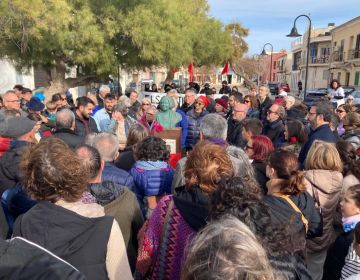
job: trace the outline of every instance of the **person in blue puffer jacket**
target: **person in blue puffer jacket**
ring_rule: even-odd
[[[208,114],[208,111],[206,111],[206,108],[210,103],[206,97],[204,96],[199,96],[197,100],[195,102],[195,108],[191,110],[186,114],[188,122],[188,132],[186,142],[186,148],[187,150],[191,150],[194,145],[199,141],[200,137],[200,124],[204,116]]]
[[[158,137],[148,136],[140,143],[135,150],[135,156],[137,160],[131,169],[130,172],[134,180],[135,186],[135,193],[139,202],[142,212],[146,218],[150,217],[152,210],[156,208],[157,203],[164,195],[171,194],[171,188],[174,172],[173,168],[168,163],[170,153],[166,146],[165,141]]]

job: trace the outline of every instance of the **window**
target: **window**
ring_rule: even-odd
[[[355,79],[354,84],[355,86],[359,86],[360,74],[360,72],[358,71],[356,72],[355,73]]]

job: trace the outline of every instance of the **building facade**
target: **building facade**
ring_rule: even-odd
[[[332,39],[331,43],[332,51],[330,66],[330,79],[338,79],[342,85],[360,87],[360,16],[359,16],[335,28],[331,31]]]

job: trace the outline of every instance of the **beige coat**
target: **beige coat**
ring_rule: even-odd
[[[327,250],[336,238],[335,231],[333,225],[335,212],[338,205],[341,193],[342,187],[343,176],[340,172],[325,170],[307,170],[305,176],[307,180],[306,183],[306,188],[309,194],[313,196],[313,191],[312,187],[317,189],[321,207],[323,212],[323,236],[314,238],[307,240],[307,251],[310,253],[321,252],[319,251]]]

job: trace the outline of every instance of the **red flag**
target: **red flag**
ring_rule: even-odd
[[[230,64],[226,63],[221,73],[221,75],[225,75],[226,74],[227,75],[229,71],[229,65]]]
[[[189,64],[188,67],[189,78],[189,82],[192,82],[194,79],[194,68],[193,64]]]

